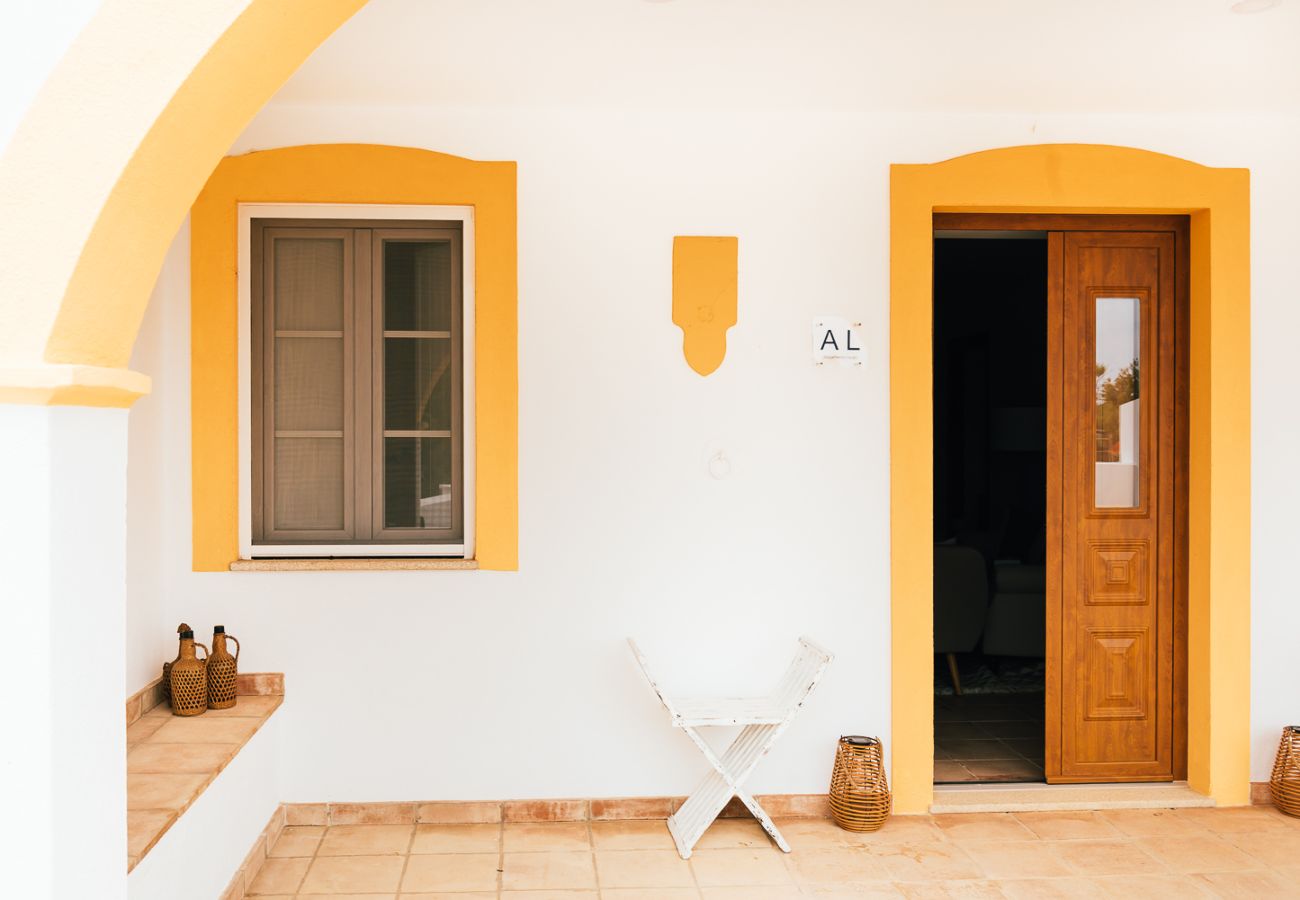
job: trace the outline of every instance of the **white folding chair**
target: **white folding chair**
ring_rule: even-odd
[[[759,762],[769,751],[811,693],[833,656],[808,638],[799,638],[800,648],[776,689],[768,696],[748,698],[671,699],[664,694],[634,639],[627,641],[645,677],[670,714],[673,726],[684,730],[713,767],[667,823],[682,859],[690,858],[694,846],[733,796],[738,797],[782,851],[790,852],[789,846],[770,818],[743,785]],[[696,729],[706,726],[743,726],[740,733],[722,755],[715,752]]]

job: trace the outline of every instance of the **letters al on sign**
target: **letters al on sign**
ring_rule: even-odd
[[[828,360],[841,360],[854,365],[861,366],[864,360],[863,341],[863,331],[861,323],[841,317],[822,316],[814,319],[812,331],[812,350],[813,360],[816,365],[822,365]]]

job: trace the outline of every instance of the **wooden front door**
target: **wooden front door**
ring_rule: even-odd
[[[1049,782],[1159,781],[1181,776],[1181,736],[1176,749],[1176,698],[1175,575],[1180,559],[1176,517],[1179,394],[1177,297],[1179,290],[1175,231],[1065,231],[1050,233],[1048,513],[1046,776]]]

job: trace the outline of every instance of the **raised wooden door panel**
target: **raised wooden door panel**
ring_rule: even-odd
[[[1057,662],[1055,683],[1048,694],[1059,699],[1059,722],[1048,727],[1047,779],[1054,782],[1171,780],[1173,776],[1174,595],[1175,279],[1175,239],[1172,233],[1065,232],[1062,241],[1059,343],[1049,349],[1049,376],[1060,380],[1050,399],[1060,408],[1048,420],[1060,423],[1058,515],[1053,515],[1060,563],[1055,615],[1049,616],[1049,671]]]

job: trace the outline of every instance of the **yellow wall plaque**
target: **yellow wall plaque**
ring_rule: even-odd
[[[683,330],[683,352],[689,366],[702,376],[708,376],[721,365],[726,353],[726,331],[737,323],[737,276],[738,238],[731,237],[675,236],[673,247],[673,284],[672,321]]]

